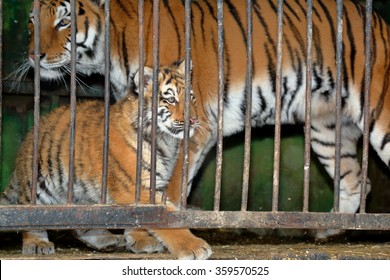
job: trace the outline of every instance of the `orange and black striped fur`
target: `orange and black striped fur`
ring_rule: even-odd
[[[126,98],[110,107],[108,169],[108,197],[107,202],[117,204],[130,204],[135,203],[137,148],[138,108],[138,97],[131,92]],[[178,157],[180,141],[184,136],[184,100],[185,95],[184,60],[179,66],[160,67],[159,76],[156,143],[156,187],[158,203],[162,203],[161,198],[162,192],[169,181]],[[98,100],[79,103],[76,108],[76,119],[74,173],[74,204],[95,204],[100,202],[103,160],[103,133],[104,104]],[[69,106],[63,106],[43,117],[40,124],[37,197],[37,204],[66,204],[69,175],[70,110]],[[106,230],[89,229],[76,231],[76,236],[90,246],[99,249],[111,246],[125,246],[130,250],[136,252],[150,252],[161,251],[164,245],[179,258],[193,258],[192,250],[201,250],[195,257],[206,258],[212,253],[206,242],[192,235],[187,229],[150,229],[151,236],[146,231],[134,230],[126,230],[124,235],[115,235]],[[2,195],[2,204],[30,204],[32,170],[33,136],[32,130],[21,145],[16,161],[15,169],[8,188]],[[152,69],[145,66],[144,77],[145,82],[142,161],[140,202],[149,203],[152,109]],[[54,245],[48,239],[46,231],[28,231],[23,234],[23,254],[47,254],[54,253]],[[190,117],[190,137],[200,125],[195,111],[196,101],[191,92]],[[168,201],[167,208],[174,211],[174,205]],[[138,73],[135,78],[135,83],[138,88]]]
[[[360,193],[360,166],[358,162],[356,144],[362,133],[363,125],[363,104],[365,45],[365,8],[356,1],[346,0],[343,4],[343,62],[340,206],[340,211],[352,213],[358,209]],[[334,176],[335,136],[336,26],[336,0],[315,0],[313,10],[313,54],[311,126],[311,148],[332,178]],[[198,116],[208,124],[208,134],[195,133],[197,145],[190,144],[189,164],[189,188],[207,153],[216,144],[218,84],[218,29],[216,0],[193,0],[192,4],[191,45],[193,89],[198,101]],[[274,124],[275,110],[277,27],[277,0],[253,0],[253,43],[252,126]],[[247,57],[246,8],[242,0],[225,0],[223,4],[224,24],[224,123],[223,130],[225,136],[244,130]],[[282,76],[282,111],[281,119],[283,124],[304,122],[306,73],[306,0],[301,0],[284,0]],[[374,13],[372,23],[372,63],[370,113],[372,119],[369,133],[371,144],[385,164],[390,164],[390,29],[383,19]],[[131,78],[138,69],[138,1],[111,0],[111,85],[119,100],[131,82]],[[41,7],[41,62],[42,78],[57,79],[64,71],[60,68],[69,66],[70,50],[69,0],[43,0]],[[78,35],[77,40],[78,68],[81,73],[88,74],[94,72],[102,73],[104,25],[104,1],[77,0]],[[184,1],[162,0],[160,4],[160,63],[166,64],[183,56],[185,52],[184,19]],[[145,0],[144,5],[146,64],[152,64],[153,39],[153,28],[152,0]],[[180,195],[180,183],[172,179],[168,187],[169,198],[174,202],[178,202]],[[31,35],[29,46],[29,59],[32,63],[35,58],[33,54],[34,41]],[[180,177],[181,168],[176,168],[173,178]],[[329,231],[319,234],[319,238],[333,234]]]

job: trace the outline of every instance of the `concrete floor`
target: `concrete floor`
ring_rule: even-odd
[[[348,259],[383,259],[390,260],[390,232],[349,232],[331,241],[320,244],[312,241],[306,234],[297,234],[297,231],[274,231],[272,235],[264,235],[245,230],[195,230],[195,234],[204,239],[212,246],[213,252],[212,259],[257,259],[268,260],[301,259],[305,260]],[[56,254],[48,256],[21,256],[21,235],[16,233],[0,233],[0,259],[115,259],[174,259],[173,255],[168,252],[156,254],[137,254],[129,253],[123,250],[100,252],[89,249],[71,237],[68,231],[60,231],[50,233],[50,238],[56,245]]]

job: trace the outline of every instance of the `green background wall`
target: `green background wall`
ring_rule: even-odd
[[[23,84],[19,90],[10,92],[11,83],[7,79],[3,84],[4,89],[3,98],[3,116],[0,185],[0,190],[4,189],[7,185],[11,174],[17,149],[27,130],[31,127],[33,122],[32,111],[33,101],[31,84]],[[283,126],[281,146],[280,209],[286,211],[298,211],[302,210],[303,160],[304,143],[301,126]],[[252,151],[251,156],[249,209],[259,211],[271,210],[273,155],[273,127],[265,127],[260,129],[252,129]],[[3,0],[4,25],[3,48],[3,77],[7,77],[9,73],[16,69],[24,55],[27,38],[26,24],[28,20],[30,1],[16,0]],[[243,152],[243,133],[224,139],[222,190],[221,210],[239,210],[241,198]],[[368,212],[390,212],[390,182],[387,168],[382,164],[372,150],[370,154],[369,175],[374,186],[368,201]],[[328,211],[331,207],[333,198],[332,183],[322,167],[313,157],[311,167],[310,211]],[[215,169],[215,151],[212,150],[196,179],[190,198],[190,203],[205,209],[212,209],[213,200]],[[44,113],[54,108],[60,103],[67,102],[66,93],[66,89],[59,90],[43,87],[41,111]],[[390,21],[390,0],[388,1],[374,1],[375,7]]]

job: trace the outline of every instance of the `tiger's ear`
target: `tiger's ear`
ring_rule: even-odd
[[[153,68],[146,66],[144,68],[144,75],[143,82],[144,92],[145,92],[148,86],[148,85],[152,83],[153,72]],[[139,93],[140,83],[139,70],[138,70],[135,75],[134,78],[135,91],[138,93]]]
[[[185,73],[185,69],[186,61],[185,59],[182,60],[177,62],[177,70],[183,73]],[[190,70],[192,73],[192,62],[190,59]]]
[[[99,6],[103,6],[105,4],[105,0],[92,0],[93,3]]]

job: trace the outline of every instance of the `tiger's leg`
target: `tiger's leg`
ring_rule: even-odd
[[[154,236],[151,240],[155,242],[156,238],[160,242],[173,254],[179,259],[207,259],[212,253],[210,246],[203,240],[193,235],[189,229],[182,229],[168,228],[164,229],[156,228],[148,228],[147,230]],[[140,201],[142,205],[150,202],[149,190],[143,189],[141,192]],[[145,237],[145,232],[141,229],[133,230],[132,235],[133,238]],[[162,192],[156,192],[156,204],[163,204],[162,199]],[[176,207],[170,202],[168,200],[166,205],[168,211],[177,211]],[[145,249],[149,244],[144,244]],[[135,251],[132,247],[131,251]]]
[[[357,142],[361,134],[360,129],[352,121],[343,120],[342,128],[340,157],[340,190],[339,211],[342,213],[355,213],[359,207],[360,202],[361,184],[360,178],[361,166],[357,158]],[[333,117],[328,119],[313,119],[311,129],[311,145],[314,152],[317,156],[319,160],[324,166],[329,175],[334,179],[335,159],[335,121]],[[336,229],[318,230],[316,238],[319,240],[341,233],[343,231]],[[371,189],[368,181],[368,188],[367,193]]]
[[[189,229],[165,228],[154,228],[148,229],[156,238],[162,242],[167,249],[179,259],[188,260],[196,259],[201,260],[207,259],[211,256],[212,252],[211,248],[208,243],[192,234]],[[167,201],[167,211],[177,211],[176,207],[171,203]]]
[[[76,237],[88,246],[95,249],[100,250],[105,249],[111,247],[123,247],[125,244],[124,235],[115,234],[105,229],[84,229],[82,230],[75,230]]]
[[[36,230],[32,231],[27,231],[23,232],[23,241],[22,254],[27,255],[45,255],[54,254],[55,252],[54,245],[53,243],[49,241],[47,231],[43,230]]]

